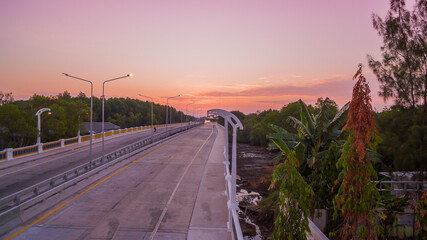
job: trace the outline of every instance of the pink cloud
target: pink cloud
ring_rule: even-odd
[[[310,83],[302,85],[290,84],[271,86],[265,86],[255,87],[240,91],[231,92],[219,91],[215,91],[200,93],[199,96],[212,97],[265,97],[272,96],[270,97],[287,96],[328,96],[332,98],[337,97],[347,97],[351,98],[351,94],[354,83],[350,78],[345,79],[337,78],[333,79],[316,79],[315,83]]]

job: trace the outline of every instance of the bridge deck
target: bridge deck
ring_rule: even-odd
[[[224,142],[224,131],[211,125],[205,125],[178,137],[147,152],[143,152],[132,162],[88,188],[83,190],[68,201],[47,212],[48,216],[44,215],[30,221],[27,226],[32,226],[18,234],[12,239],[192,239],[231,239],[231,235],[227,230],[228,215],[226,202],[223,157]]]

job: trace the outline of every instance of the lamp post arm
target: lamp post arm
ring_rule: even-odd
[[[77,77],[64,73],[61,73],[68,77],[77,79],[83,81],[91,83],[91,85],[93,85],[92,81],[84,79]]]
[[[89,169],[93,168],[92,167],[92,154],[93,136],[93,83],[92,81],[77,77],[70,75],[66,73],[61,73],[68,77],[83,81],[88,82],[91,84],[91,90],[90,111],[90,142],[89,161]]]
[[[105,95],[104,91],[105,87],[105,83],[113,81],[132,76],[132,74],[129,74],[119,77],[104,81],[103,83],[102,94],[102,160],[104,157],[104,141],[105,143],[104,139],[105,133],[104,129],[105,123],[104,118],[104,107]]]

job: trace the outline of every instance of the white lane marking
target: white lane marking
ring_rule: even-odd
[[[156,234],[165,215],[167,211],[168,207],[172,201],[173,198],[177,191],[177,190],[181,183],[187,172],[190,167],[201,150],[207,142],[213,133],[213,129],[212,129],[210,134],[196,153],[191,161],[187,166],[184,172],[180,178],[169,199],[165,207],[162,212],[160,217],[152,233],[151,234],[149,239],[152,240],[153,240]]]

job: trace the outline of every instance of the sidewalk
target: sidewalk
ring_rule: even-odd
[[[224,129],[215,126],[218,132],[207,162],[199,190],[197,196],[189,228],[187,239],[190,240],[194,240],[205,239],[203,240],[231,239],[231,232],[229,232],[227,228],[228,214],[227,202],[224,173],[225,173],[224,158]]]

